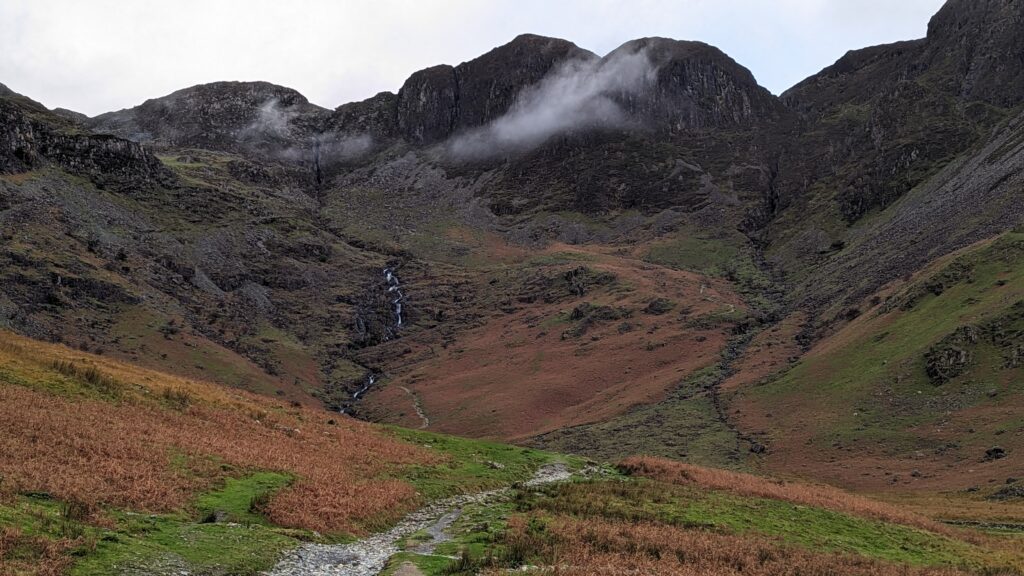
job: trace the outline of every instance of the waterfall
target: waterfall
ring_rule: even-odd
[[[401,284],[398,277],[394,273],[392,268],[385,268],[383,272],[388,285],[387,294],[395,296],[391,302],[395,319],[395,329],[401,328],[403,324],[402,307],[402,303],[404,299],[404,295],[401,289]]]
[[[393,268],[388,267],[383,270],[384,277],[387,285],[386,294],[390,302],[394,318],[394,325],[387,329],[383,339],[388,340],[403,324],[403,301],[405,297],[402,291],[400,280],[394,273]],[[351,397],[353,404],[357,401],[376,383],[378,376],[371,371],[366,377],[363,384]],[[344,414],[349,414],[348,408],[343,408],[339,411]]]
[[[352,395],[353,400],[357,400],[376,382],[376,377],[373,373],[368,374],[363,386]]]
[[[351,396],[353,403],[359,400],[362,395],[366,393],[377,380],[377,376],[371,372],[367,374],[367,375],[362,386],[355,392]],[[350,407],[344,407],[339,408],[339,413],[344,414],[351,415],[350,411]]]

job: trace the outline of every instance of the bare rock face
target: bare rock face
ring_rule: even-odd
[[[195,148],[257,154],[262,156],[286,159],[312,147],[314,138],[330,112],[309,103],[306,98],[294,90],[264,82],[219,82],[183,89],[164,97],[150,100],[135,108],[104,114],[90,120],[87,125],[96,132],[112,134],[138,142],[161,147]]]
[[[120,138],[79,132],[69,121],[51,113],[42,106],[10,92],[11,96],[0,96],[0,173],[19,173],[39,167],[51,162],[74,174],[89,177],[97,186],[127,191],[159,184],[171,185],[175,179],[154,156],[137,143]]]
[[[445,139],[458,131],[482,126],[506,113],[522,90],[539,81],[559,63],[574,59],[597,59],[595,55],[579,48],[569,41],[526,34],[519,36],[512,41],[477,58],[454,67],[447,65],[436,66],[415,73],[407,80],[398,94],[396,105],[396,118],[400,132],[407,141],[418,144],[435,142]]]
[[[943,90],[967,100],[976,100],[1002,107],[1013,107],[1024,100],[1024,0],[953,0],[946,3],[929,22],[926,48],[922,60],[931,71],[948,74],[943,80]]]
[[[440,141],[459,133],[486,125],[507,113],[526,90],[536,85],[550,75],[561,73],[560,66],[571,63],[611,64],[624,57],[644,53],[654,82],[647,86],[610,86],[608,95],[617,99],[637,125],[674,132],[725,126],[740,126],[777,118],[786,112],[776,98],[757,84],[751,73],[716,48],[702,43],[649,38],[628,42],[602,59],[564,40],[522,34],[511,42],[475,59],[455,67],[442,65],[417,72],[408,79],[396,97],[396,120],[400,134],[410,143],[427,144]]]
[[[680,41],[663,38],[645,38],[628,42],[604,58],[609,61],[625,54],[644,53],[650,62],[656,80],[632,96],[622,96],[625,106],[632,116],[649,127],[672,132],[683,132],[696,129],[743,126],[776,119],[787,112],[774,96],[756,82],[752,74],[717,48],[701,42]]]
[[[580,48],[569,41],[524,33],[512,41],[479,57],[459,65],[454,70],[459,88],[458,118],[454,129],[463,130],[485,125],[508,112],[523,89],[538,83],[561,64],[570,61],[592,61],[598,58],[595,54]]]
[[[999,108],[1011,108],[1024,100],[1024,2],[1017,0],[951,0],[930,20],[927,38],[851,51],[829,67],[784,92],[781,100],[808,123],[801,149],[790,156],[809,158],[827,149],[827,162],[791,166],[793,179],[802,182],[833,178],[832,187],[840,192],[835,201],[847,222],[854,222],[873,209],[884,208],[936,172],[942,164],[977,143],[1001,118]]]
[[[440,65],[414,73],[405,83],[399,92],[396,104],[398,126],[401,134],[408,141],[415,143],[431,143],[445,138],[451,134],[458,116],[459,89],[454,68],[448,65]]]
[[[366,134],[375,139],[384,138],[393,138],[398,136],[397,114],[397,95],[390,92],[383,92],[363,101],[350,103],[339,106],[331,115],[327,122],[328,130],[336,132]]]

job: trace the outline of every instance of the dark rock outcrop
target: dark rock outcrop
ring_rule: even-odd
[[[398,126],[401,134],[408,141],[419,144],[436,142],[447,137],[452,133],[458,117],[459,89],[454,68],[448,65],[440,65],[413,73],[398,93],[396,105]]]
[[[440,65],[414,73],[404,84],[397,96],[396,117],[400,132],[407,141],[419,144],[441,141],[459,131],[482,126],[508,112],[522,90],[538,82],[562,61],[596,59],[595,55],[579,48],[569,41],[526,34],[477,58],[456,66]]]
[[[828,182],[831,189],[838,190],[836,201],[844,218],[852,223],[874,209],[884,208],[935,173],[944,164],[976,144],[1003,116],[1003,110],[1024,101],[1024,7],[1020,0],[951,0],[930,20],[927,38],[850,51],[835,63],[784,92],[781,100],[807,123],[782,177],[786,195],[807,194],[807,182]]]
[[[179,90],[167,96],[149,100],[134,108],[100,115],[90,120],[87,125],[96,132],[112,134],[154,146],[204,149],[256,154],[266,157],[288,160],[307,154],[330,112],[307,102],[306,98],[294,90],[264,82],[217,82]]]
[[[16,96],[0,97],[0,173],[19,173],[43,166],[47,162],[51,162],[74,174],[88,177],[98,186],[121,190],[131,190],[159,184],[171,184],[175,179],[158,159],[138,143],[116,137],[79,132],[67,120],[52,114],[40,105]]]
[[[934,385],[941,385],[965,373],[970,366],[973,358],[970,348],[979,341],[978,330],[972,326],[962,326],[931,348],[925,355],[925,367],[927,375]]]
[[[698,129],[745,126],[777,119],[787,112],[775,96],[759,85],[749,71],[717,48],[701,42],[672,40],[664,38],[643,38],[626,43],[605,57],[607,61],[628,53],[644,53],[650,61],[656,80],[635,94],[623,97],[623,104],[631,116],[648,127],[671,132],[682,132]]]

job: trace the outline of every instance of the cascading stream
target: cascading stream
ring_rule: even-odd
[[[387,292],[390,295],[394,295],[394,299],[391,302],[396,323],[394,328],[397,329],[401,327],[403,323],[402,310],[402,302],[404,299],[404,295],[401,289],[401,284],[399,279],[394,273],[393,268],[385,268],[383,272],[388,285]]]
[[[389,299],[394,316],[395,324],[387,329],[383,338],[386,341],[391,339],[403,325],[403,301],[405,297],[401,287],[401,283],[398,277],[394,273],[393,267],[384,268],[383,272],[387,286],[386,294]],[[357,391],[352,394],[352,401],[356,403],[376,382],[379,376],[371,372],[366,377],[363,384]],[[339,411],[344,414],[349,413],[348,409],[343,408]]]
[[[367,375],[366,379],[362,387],[355,392],[352,396],[353,400],[357,400],[374,384],[376,380],[376,376],[372,373]]]

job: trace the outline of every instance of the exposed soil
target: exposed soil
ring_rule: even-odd
[[[615,282],[578,296],[550,303],[540,301],[511,308],[486,318],[480,327],[457,334],[453,342],[428,359],[392,374],[390,385],[368,395],[367,403],[384,412],[387,418],[409,425],[420,422],[403,386],[419,397],[423,412],[430,415],[431,429],[464,435],[517,440],[560,428],[610,419],[638,405],[656,403],[692,371],[716,363],[732,324],[707,319],[716,314],[741,315],[744,303],[725,283],[693,273],[652,265],[601,247],[553,246],[546,251],[546,255],[573,254],[582,261],[569,267],[583,265],[597,273],[614,273]],[[584,305],[614,309],[619,318],[589,322],[581,331],[581,320],[572,318],[575,310]],[[652,303],[671,308],[667,311],[651,309]]]

